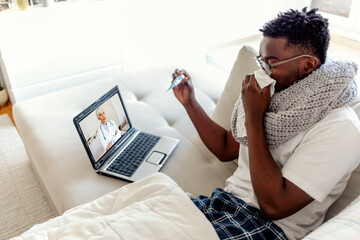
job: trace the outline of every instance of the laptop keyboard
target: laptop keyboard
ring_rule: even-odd
[[[137,136],[126,148],[112,163],[106,170],[130,177],[131,177],[136,170],[143,161],[148,153],[155,145],[160,139],[160,137],[140,132]]]

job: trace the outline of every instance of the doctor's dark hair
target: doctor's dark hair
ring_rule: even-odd
[[[264,37],[279,38],[286,38],[289,46],[293,46],[301,50],[305,54],[310,54],[314,55],[320,59],[321,63],[325,63],[330,37],[328,27],[328,20],[317,13],[317,9],[312,9],[308,11],[306,7],[300,11],[291,9],[287,12],[279,13],[276,18],[266,23],[260,30],[263,34]]]

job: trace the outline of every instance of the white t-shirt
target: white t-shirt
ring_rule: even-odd
[[[353,109],[347,106],[333,110],[322,120],[306,131],[301,133],[285,142],[276,148],[271,150],[271,154],[280,168],[284,177],[296,185],[312,197],[314,201],[296,213],[286,218],[274,221],[278,226],[282,228],[289,239],[299,239],[322,224],[326,212],[329,207],[340,195],[344,189],[352,171],[356,168],[360,161],[360,123],[356,114]],[[248,146],[240,145],[238,167],[235,172],[227,181],[225,190],[233,194],[254,207],[259,207],[251,182],[249,166]]]

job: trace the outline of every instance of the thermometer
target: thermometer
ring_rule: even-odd
[[[170,86],[166,91],[166,92],[172,89],[180,84],[185,77],[182,73],[181,75],[180,75],[172,82]]]

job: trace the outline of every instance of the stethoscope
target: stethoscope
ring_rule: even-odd
[[[102,133],[104,139],[106,142],[106,139],[101,125],[100,124],[100,129]],[[116,127],[111,121],[107,121],[107,123],[109,123],[115,127],[116,129]],[[110,134],[110,131],[109,132]]]

